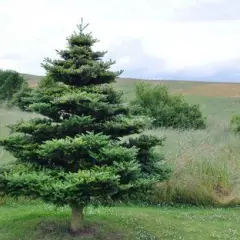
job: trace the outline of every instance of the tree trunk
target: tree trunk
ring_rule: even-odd
[[[70,226],[70,230],[73,235],[75,235],[81,232],[81,230],[82,232],[84,228],[83,219],[83,207],[81,207],[77,205],[73,205],[71,206],[72,212],[72,218]]]

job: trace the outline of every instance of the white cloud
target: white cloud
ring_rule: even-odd
[[[240,14],[239,16],[240,8],[240,4],[239,0],[222,0],[208,1],[206,0],[199,5],[199,4],[197,4],[188,8],[180,10],[175,18],[176,20],[185,21],[208,21],[227,20],[240,20]]]
[[[239,25],[240,21],[235,21],[226,23],[218,21],[220,22],[213,22],[209,23],[205,22],[195,23],[177,23],[163,24],[158,26],[159,32],[164,33],[158,38],[151,39],[149,37],[147,46],[147,51],[158,56],[162,56],[167,59],[168,66],[174,68],[180,69],[185,67],[198,66],[209,64],[213,62],[233,59],[240,55],[240,49],[239,45],[240,37]]]
[[[150,78],[179,72],[190,71],[194,80],[194,70],[196,74],[200,74],[205,70],[205,78],[218,71],[218,62],[223,68],[225,62],[233,62],[240,54],[240,31],[239,27],[240,21],[227,19],[223,8],[228,7],[228,11],[236,9],[239,4],[236,0],[232,0],[230,4],[226,5],[226,0],[133,0],[129,1],[125,0],[90,0],[86,1],[72,0],[32,0],[0,0],[0,26],[1,30],[0,47],[0,68],[11,68],[21,72],[37,74],[43,74],[44,72],[40,65],[45,57],[55,57],[55,49],[64,48],[67,38],[76,28],[76,24],[80,23],[81,17],[91,24],[89,28],[97,38],[101,40],[98,46],[109,51],[108,56],[117,60],[116,67],[126,69],[125,74],[138,77],[142,74]],[[220,15],[215,14],[216,21],[209,20],[205,13],[211,11],[214,5]],[[20,59],[3,56],[21,56]],[[197,14],[198,23],[194,17],[194,10]]]

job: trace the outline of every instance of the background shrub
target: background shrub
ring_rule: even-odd
[[[205,119],[202,114],[200,110],[198,105],[191,105],[187,103],[181,95],[170,95],[166,86],[158,85],[160,86],[153,86],[149,84],[145,83],[141,83],[136,85],[136,95],[135,99],[131,103],[132,107],[135,114],[144,114],[154,118],[153,125],[156,127],[169,127],[187,129],[204,129],[206,126]]]
[[[12,99],[14,94],[18,92],[22,87],[23,85],[27,85],[27,83],[25,79],[17,72],[12,70],[0,70],[0,102],[9,101]]]
[[[240,114],[235,114],[234,116],[233,114],[230,124],[230,128],[232,132],[236,133],[240,133]]]
[[[41,79],[38,85],[40,88],[48,88],[56,86],[57,83],[55,82],[54,81],[49,75],[47,75],[42,78]]]

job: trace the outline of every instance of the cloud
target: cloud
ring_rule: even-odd
[[[167,0],[130,0],[105,0],[101,1],[95,0],[84,1],[72,0],[38,0],[34,1],[28,0],[17,1],[13,0],[0,0],[0,26],[1,30],[0,59],[0,68],[10,68],[22,72],[36,74],[44,74],[44,69],[40,67],[45,57],[56,58],[55,49],[63,49],[66,44],[66,39],[76,28],[76,24],[80,23],[81,17],[90,24],[89,30],[101,41],[96,47],[108,51],[108,56],[117,61],[115,68],[125,70],[123,76],[146,78],[211,79],[216,76],[220,79],[238,79],[238,70],[234,63],[240,54],[240,33],[238,15],[239,3],[233,0],[228,5],[226,0]]]
[[[179,21],[215,21],[240,20],[240,4],[239,0],[212,0],[214,1],[209,1],[201,2],[191,7],[183,9],[177,12],[175,19]]]
[[[13,53],[10,53],[6,54],[0,55],[0,60],[21,60],[22,59],[21,55]]]
[[[214,64],[207,64],[203,66],[191,68],[187,68],[179,70],[164,72],[160,70],[160,71],[150,78],[151,79],[162,79],[179,80],[194,81],[192,80],[199,81],[224,82],[240,82],[240,58],[229,61],[218,62]]]
[[[149,75],[153,75],[159,71],[159,69],[164,69],[165,63],[164,59],[159,58],[155,56],[151,55],[146,52],[142,43],[140,39],[128,39],[117,45],[112,46],[106,56],[113,59],[117,59],[117,62],[113,69],[124,69],[124,74],[123,72],[122,77],[147,78]]]

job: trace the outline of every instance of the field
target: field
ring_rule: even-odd
[[[240,208],[231,206],[240,203],[240,159],[239,137],[229,132],[229,123],[233,114],[240,112],[240,84],[234,84],[174,81],[151,81],[152,84],[166,84],[172,93],[182,93],[188,102],[199,104],[203,113],[207,117],[208,129],[195,131],[180,131],[169,129],[146,130],[149,133],[167,137],[164,147],[157,150],[164,153],[166,160],[174,166],[174,173],[170,181],[158,185],[153,199],[154,203],[184,203],[198,205],[204,205],[204,207],[144,207],[122,206],[109,209],[104,208],[96,209],[88,209],[86,221],[90,224],[96,224],[102,231],[96,236],[85,239],[220,239],[240,239],[239,225],[240,219]],[[9,199],[6,204],[1,206],[0,221],[0,239],[72,239],[60,232],[66,227],[65,222],[69,215],[69,211],[65,208],[55,210],[52,206],[37,202],[23,201],[19,204]],[[17,110],[6,111],[3,107],[0,111],[0,136],[5,135],[9,132],[4,126],[8,123],[12,123],[21,118],[31,118],[31,114],[22,113]],[[128,101],[134,98],[135,84],[140,80],[130,79],[118,79],[116,87],[125,93],[125,100]],[[0,157],[1,164],[12,160],[11,156],[2,150]],[[32,80],[30,75],[30,86],[35,86],[39,76]],[[45,219],[50,222],[41,222]]]

